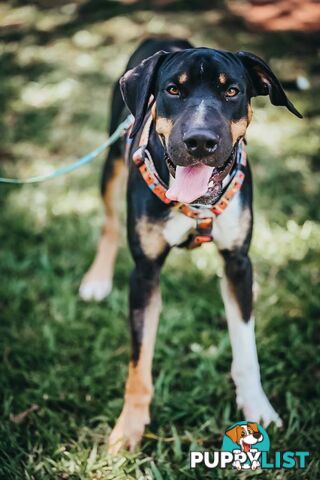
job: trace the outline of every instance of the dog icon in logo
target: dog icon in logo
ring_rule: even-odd
[[[255,453],[259,451],[255,448],[253,446],[262,441],[264,437],[256,423],[247,422],[243,424],[235,426],[225,431],[225,435],[231,439],[235,443],[240,446],[240,450],[233,450],[234,453],[238,453],[243,452],[248,455],[248,452]],[[239,470],[244,469],[250,468],[250,465],[247,463],[243,464],[237,459],[232,465]],[[260,465],[259,460],[254,460],[251,464],[251,470],[256,470]]]

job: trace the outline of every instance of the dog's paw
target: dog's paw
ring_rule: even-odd
[[[83,279],[80,286],[79,291],[79,295],[82,300],[87,301],[91,301],[91,300],[99,302],[105,298],[111,293],[112,289],[112,281],[108,279],[96,279],[96,280],[86,276]]]
[[[281,419],[270,403],[267,397],[262,389],[253,394],[251,393],[250,398],[247,397],[243,403],[241,400],[239,407],[242,408],[244,415],[246,420],[261,423],[265,428],[273,422],[276,426],[280,428],[283,424]]]
[[[255,460],[254,460],[251,465],[251,469],[254,470],[258,469],[259,467],[260,469],[260,462],[259,462]]]
[[[108,453],[112,455],[117,455],[120,450],[129,450],[130,452],[134,451],[141,441],[145,427],[150,421],[148,409],[142,408],[127,408],[125,406],[113,429],[109,438],[108,447]]]

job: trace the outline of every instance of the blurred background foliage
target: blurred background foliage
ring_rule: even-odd
[[[62,0],[24,1],[0,2],[0,174],[24,177],[48,172],[83,155],[104,140],[109,112],[110,90],[137,44],[146,36],[169,35],[190,39],[195,45],[230,50],[248,50],[262,56],[285,82],[304,76],[311,83],[308,90],[288,93],[305,118],[300,121],[283,109],[272,107],[266,98],[254,100],[254,120],[248,131],[248,150],[255,179],[255,226],[252,254],[255,266],[257,332],[263,382],[270,397],[286,423],[282,432],[270,431],[273,449],[316,450],[319,434],[319,245],[320,43],[315,2],[294,2],[232,2],[202,0],[108,1],[96,0],[67,2]],[[76,295],[81,278],[92,259],[103,218],[98,189],[102,159],[70,175],[38,186],[11,187],[0,186],[1,220],[0,230],[1,384],[2,418],[0,426],[0,479],[149,479],[212,478],[210,472],[191,472],[188,467],[188,451],[197,447],[219,448],[224,429],[242,416],[235,406],[233,385],[228,374],[231,356],[217,279],[223,268],[211,244],[193,252],[173,251],[163,273],[162,284],[164,306],[155,357],[155,397],[152,410],[153,418],[140,452],[113,461],[106,456],[105,441],[120,409],[129,348],[127,321],[127,280],[132,265],[123,234],[123,246],[117,266],[114,291],[101,305],[82,303]],[[303,478],[316,479],[319,466],[315,454]],[[262,478],[297,478],[296,473],[266,472]],[[280,8],[261,18],[261,8],[271,3]],[[229,473],[216,472],[217,478],[228,478]]]

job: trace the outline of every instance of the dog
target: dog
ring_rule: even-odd
[[[205,48],[194,48],[188,41],[173,39],[147,39],[134,52],[120,81],[114,86],[110,131],[114,131],[119,123],[131,113],[134,119],[129,133],[110,147],[102,177],[102,195],[105,207],[106,219],[94,261],[80,286],[80,296],[85,300],[101,300],[111,292],[114,265],[119,242],[119,198],[122,186],[127,182],[127,228],[129,247],[135,264],[130,280],[129,315],[132,344],[123,408],[109,439],[109,450],[113,455],[123,448],[133,450],[140,442],[146,424],[150,422],[149,409],[153,391],[151,370],[154,346],[161,305],[160,288],[160,271],[171,248],[175,246],[196,246],[213,239],[224,262],[224,273],[221,285],[233,355],[231,373],[235,384],[237,404],[247,418],[267,425],[271,422],[281,426],[280,418],[269,402],[261,384],[255,339],[252,309],[252,267],[248,253],[252,232],[252,181],[250,169],[245,157],[245,134],[252,117],[251,98],[261,95],[268,95],[273,105],[285,107],[301,119],[301,115],[287,97],[277,77],[263,60],[252,53],[244,52],[233,53]]]
[[[263,441],[263,434],[259,431],[257,423],[249,423],[249,422],[245,425],[237,425],[232,428],[227,430],[225,433],[232,441],[240,446],[242,450],[233,450],[234,453],[240,453],[240,451],[247,453],[250,452],[254,453],[258,450],[251,447],[259,442]],[[250,468],[249,464],[241,464],[239,460],[236,460],[233,465],[233,466],[239,470],[243,469]],[[251,470],[255,470],[260,466],[260,462],[257,460],[253,460],[251,466]]]

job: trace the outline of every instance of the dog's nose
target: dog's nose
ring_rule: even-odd
[[[218,137],[210,131],[204,130],[193,130],[186,133],[183,138],[183,141],[189,153],[197,157],[204,157],[212,154],[216,150],[218,142]]]
[[[253,436],[255,439],[259,439],[261,437],[261,433],[259,432],[255,432],[254,434],[253,432]]]

